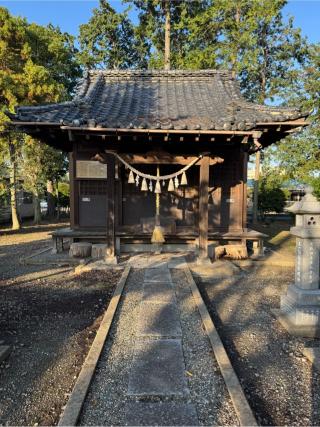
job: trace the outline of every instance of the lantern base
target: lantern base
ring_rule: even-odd
[[[318,319],[318,324],[313,325],[308,325],[298,324],[294,322],[292,314],[285,314],[280,311],[282,310],[273,310],[274,315],[283,327],[287,330],[290,335],[296,336],[312,338],[320,338],[320,316]]]
[[[281,296],[281,307],[277,316],[280,322],[288,331],[291,335],[310,337],[320,337],[320,289],[302,289],[295,285],[290,285],[286,295]]]

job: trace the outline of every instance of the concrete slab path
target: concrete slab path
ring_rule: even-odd
[[[182,334],[179,317],[179,312],[174,291],[172,285],[172,280],[168,265],[164,264],[157,268],[149,268],[145,269],[143,288],[143,297],[141,301],[137,332],[137,340],[135,346],[135,355],[129,380],[128,395],[155,397],[160,396],[183,396],[189,394],[185,373],[185,366],[181,338]],[[164,301],[161,295],[158,299],[158,295],[163,291],[171,292],[172,299]],[[141,423],[148,423],[148,419],[141,417]]]
[[[194,405],[190,404],[169,402],[162,402],[150,403],[141,401],[139,402],[130,402],[127,407],[126,416],[127,424],[131,426],[193,426],[198,425],[198,419],[196,410]]]
[[[137,334],[138,336],[163,338],[168,337],[174,338],[177,337],[181,337],[181,330],[178,311],[176,303],[167,301],[167,302],[156,303],[144,302],[141,303]]]
[[[134,263],[135,268],[131,272],[113,324],[111,332],[100,360],[79,421],[79,425],[148,425],[152,426],[163,425],[179,426],[184,425],[237,425],[238,421],[223,380],[212,353],[207,336],[203,329],[199,313],[182,269],[186,264],[180,256],[147,256],[135,256]]]
[[[185,367],[181,343],[181,339],[145,339],[136,342],[135,349],[135,358],[131,369],[131,373],[129,378],[128,395],[155,397],[156,396],[181,396],[189,394],[185,374]]]

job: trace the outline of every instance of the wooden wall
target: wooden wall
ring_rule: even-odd
[[[210,180],[209,213],[209,228],[223,230],[238,230],[245,227],[246,221],[246,154],[240,150],[237,152],[224,152],[224,163],[211,167]]]
[[[246,171],[247,157],[239,145],[231,149],[222,151],[217,154],[225,159],[223,163],[210,166],[209,191],[209,229],[218,231],[239,230],[245,228],[246,218]],[[141,181],[139,187],[127,183],[128,171],[120,166],[119,171],[119,177],[115,185],[115,226],[128,225],[140,225],[142,218],[155,217],[155,193],[140,191]],[[165,186],[161,195],[161,216],[174,218],[177,226],[197,228],[199,211],[199,165],[194,165],[187,173],[188,184],[185,188],[180,187],[172,193],[168,192]],[[74,171],[76,159],[89,160],[99,151],[98,147],[85,145],[75,148],[70,157],[70,181],[74,177],[71,187],[72,201],[72,208],[71,223],[74,228],[80,227],[84,223],[79,214],[79,207],[82,188],[96,187],[94,182],[88,185],[84,184],[83,179],[76,179]],[[181,165],[160,165],[160,174],[167,174],[179,169]],[[147,173],[156,175],[156,165],[145,165],[135,165],[136,168]],[[106,180],[91,180],[96,182],[96,186],[99,190],[101,198],[105,197],[105,208],[106,206],[106,195],[101,189],[101,184],[106,185]],[[92,227],[94,226],[94,217],[104,215],[106,211],[102,208],[92,213],[93,222],[89,221]],[[104,227],[106,223],[105,219],[97,218],[96,227]]]

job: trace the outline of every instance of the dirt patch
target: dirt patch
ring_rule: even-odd
[[[268,235],[268,238],[265,239],[264,243],[267,248],[277,252],[277,254],[281,255],[285,257],[294,257],[295,251],[295,237],[291,235],[290,231],[290,227],[294,225],[293,219],[286,221],[274,221],[269,224],[264,224],[260,223],[254,225],[254,229]]]
[[[57,423],[62,407],[66,402],[101,320],[103,313],[111,298],[116,283],[122,272],[113,270],[101,272],[93,272],[76,275],[69,272],[64,272],[60,269],[48,275],[43,272],[33,272],[31,280],[20,271],[16,278],[0,281],[0,339],[12,346],[12,352],[8,360],[0,365],[0,425],[53,425]],[[12,262],[10,270],[15,267]]]
[[[196,277],[200,290],[217,327],[235,369],[239,377],[251,407],[256,415],[258,422],[262,425],[320,425],[320,375],[305,358],[302,352],[303,346],[320,346],[320,340],[313,340],[293,337],[288,334],[274,317],[271,310],[279,307],[280,297],[293,280],[294,272],[293,268],[271,267],[260,262],[259,265],[235,277],[217,280],[203,281]]]

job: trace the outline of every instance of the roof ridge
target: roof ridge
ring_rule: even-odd
[[[277,111],[298,112],[302,112],[301,108],[297,107],[275,106],[277,105],[257,104],[259,103],[249,101],[244,98],[240,99],[242,100],[237,100],[231,101],[236,103],[240,106],[246,107],[247,108],[251,108],[256,110],[267,111]]]
[[[124,70],[120,69],[92,69],[87,71],[89,76],[100,75],[113,77],[122,76],[129,76],[146,77],[151,76],[155,77],[158,76],[162,77],[169,76],[197,76],[202,75],[207,76],[219,74],[220,75],[231,75],[230,71],[226,69],[210,69],[196,70],[188,69],[170,70],[148,69],[150,70],[134,69],[128,69]]]

